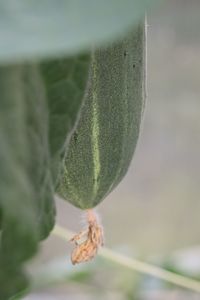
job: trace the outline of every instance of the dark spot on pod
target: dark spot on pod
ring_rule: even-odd
[[[74,141],[77,142],[78,136],[77,132],[75,130],[74,134],[73,138],[74,136]]]
[[[64,149],[63,149],[60,154],[60,159],[62,160],[64,157],[65,152]]]

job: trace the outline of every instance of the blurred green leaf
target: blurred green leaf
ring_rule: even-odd
[[[0,299],[5,300],[27,288],[28,282],[22,271],[22,264],[36,252],[38,242],[48,236],[54,224],[55,209],[54,204],[54,188],[56,175],[59,171],[59,166],[62,159],[62,152],[66,148],[68,133],[72,132],[83,97],[89,59],[85,57],[67,59],[41,64],[34,64],[18,65],[0,68],[0,163],[1,167],[0,174],[0,204],[2,215],[2,229],[0,237]]]
[[[37,248],[37,241],[38,239],[36,226],[37,222],[37,217],[35,207],[35,202],[32,184],[28,175],[29,163],[29,159],[28,150],[29,146],[27,137],[26,118],[26,102],[22,79],[23,69],[18,66],[14,66],[0,69],[0,89],[1,93],[0,100],[0,163],[1,167],[0,174],[0,203],[2,210],[3,217],[2,224],[2,231],[0,245],[0,299],[7,299],[14,293],[26,287],[27,282],[20,270],[19,266],[35,252]]]
[[[115,39],[120,36],[138,21],[148,7],[158,0],[103,0],[99,1],[89,0],[62,0],[58,1],[54,0],[29,1],[23,0],[1,0],[0,5],[0,62],[2,63],[33,58],[43,58],[68,54],[88,49],[94,43],[98,45]]]
[[[21,77],[25,100],[25,120],[28,143],[28,175],[32,185],[32,190],[34,197],[34,202],[36,210],[38,230],[40,239],[46,238],[53,227],[54,223],[55,210],[54,203],[54,193],[53,180],[51,175],[50,162],[50,155],[48,137],[48,108],[46,96],[46,92],[44,84],[44,80],[37,65],[26,65],[22,67],[23,72]]]
[[[2,210],[0,206],[0,228],[1,230],[2,222]]]

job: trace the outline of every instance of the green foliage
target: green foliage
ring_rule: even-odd
[[[54,224],[54,218],[55,212],[53,196],[54,192],[52,178],[50,170],[50,156],[48,142],[48,109],[46,99],[45,88],[43,82],[44,79],[37,65],[29,65],[22,67],[23,73],[21,78],[24,92],[25,102],[25,125],[27,133],[28,153],[27,151],[28,165],[28,177],[31,182],[32,188],[32,193],[34,193],[34,199],[36,207],[37,223],[39,226],[39,233],[40,239],[47,237]]]
[[[136,145],[140,129],[140,125],[144,102],[144,81],[145,55],[144,51],[145,47],[145,39],[144,26],[138,25],[131,34],[130,34],[120,42],[112,45],[105,49],[96,50],[92,54],[92,59],[89,78],[85,95],[85,100],[78,125],[70,141],[69,148],[64,161],[64,168],[63,173],[58,190],[59,194],[76,206],[83,209],[95,207],[119,183],[126,173],[133,155]]]
[[[0,203],[3,215],[2,224],[1,242],[0,247],[0,284],[1,288],[0,293],[1,299],[6,299],[14,293],[26,285],[26,281],[19,269],[20,264],[26,259],[30,257],[36,250],[38,237],[37,228],[37,221],[36,206],[34,196],[34,191],[31,180],[29,177],[29,145],[27,128],[26,123],[26,99],[25,86],[23,80],[24,68],[17,66],[11,66],[13,67],[1,68],[0,73],[0,88],[1,92],[0,105],[0,109],[1,115],[0,120],[0,163],[1,167],[0,176]],[[30,95],[34,100],[34,95]]]
[[[55,210],[53,197],[55,183],[51,165],[56,158],[58,165],[61,151],[66,146],[65,142],[74,125],[79,108],[81,104],[82,96],[81,85],[87,77],[87,61],[81,58],[61,60],[43,66],[34,64],[5,67],[0,68],[0,88],[1,92],[0,101],[0,163],[1,167],[0,176],[0,199],[2,230],[0,244],[0,298],[5,300],[15,293],[19,292],[27,286],[27,281],[21,270],[21,264],[35,253],[39,240],[47,237],[54,224]],[[54,151],[53,147],[49,147],[49,143],[53,145],[52,129],[56,139],[59,127],[63,119],[64,130],[59,137],[59,147]],[[71,103],[70,87],[74,85],[78,90],[74,97],[74,104]],[[67,80],[68,65],[71,65],[72,76]],[[54,116],[59,118],[59,122],[54,122]],[[79,81],[75,81],[77,72],[79,76]],[[50,112],[48,115],[48,107],[51,103]],[[61,101],[56,101],[58,96]]]
[[[114,39],[125,32],[132,26],[136,24],[147,8],[158,0],[103,0],[99,1],[89,0],[58,0],[42,0],[38,1],[30,0],[20,0],[16,1],[10,0],[0,0],[0,62],[2,63],[20,60],[36,58],[42,58],[76,53],[81,50],[88,50],[94,42],[99,45]]]

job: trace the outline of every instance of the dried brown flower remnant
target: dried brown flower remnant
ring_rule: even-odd
[[[75,242],[76,247],[74,248],[72,252],[71,257],[72,264],[75,264],[88,261],[92,259],[96,255],[99,248],[99,247],[103,246],[103,231],[102,227],[98,223],[96,214],[91,210],[87,210],[87,217],[88,227],[86,230],[82,231],[76,235],[70,240],[74,242]]]

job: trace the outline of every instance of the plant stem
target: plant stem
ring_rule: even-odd
[[[99,255],[102,257],[120,265],[128,269],[156,277],[160,279],[181,287],[200,293],[200,282],[196,280],[180,275],[174,273],[163,269],[159,267],[140,261],[136,259],[130,258],[122,254],[120,254],[110,249],[104,247],[99,250]],[[53,231],[54,235],[68,241],[74,234],[73,232],[58,225],[56,225]]]

